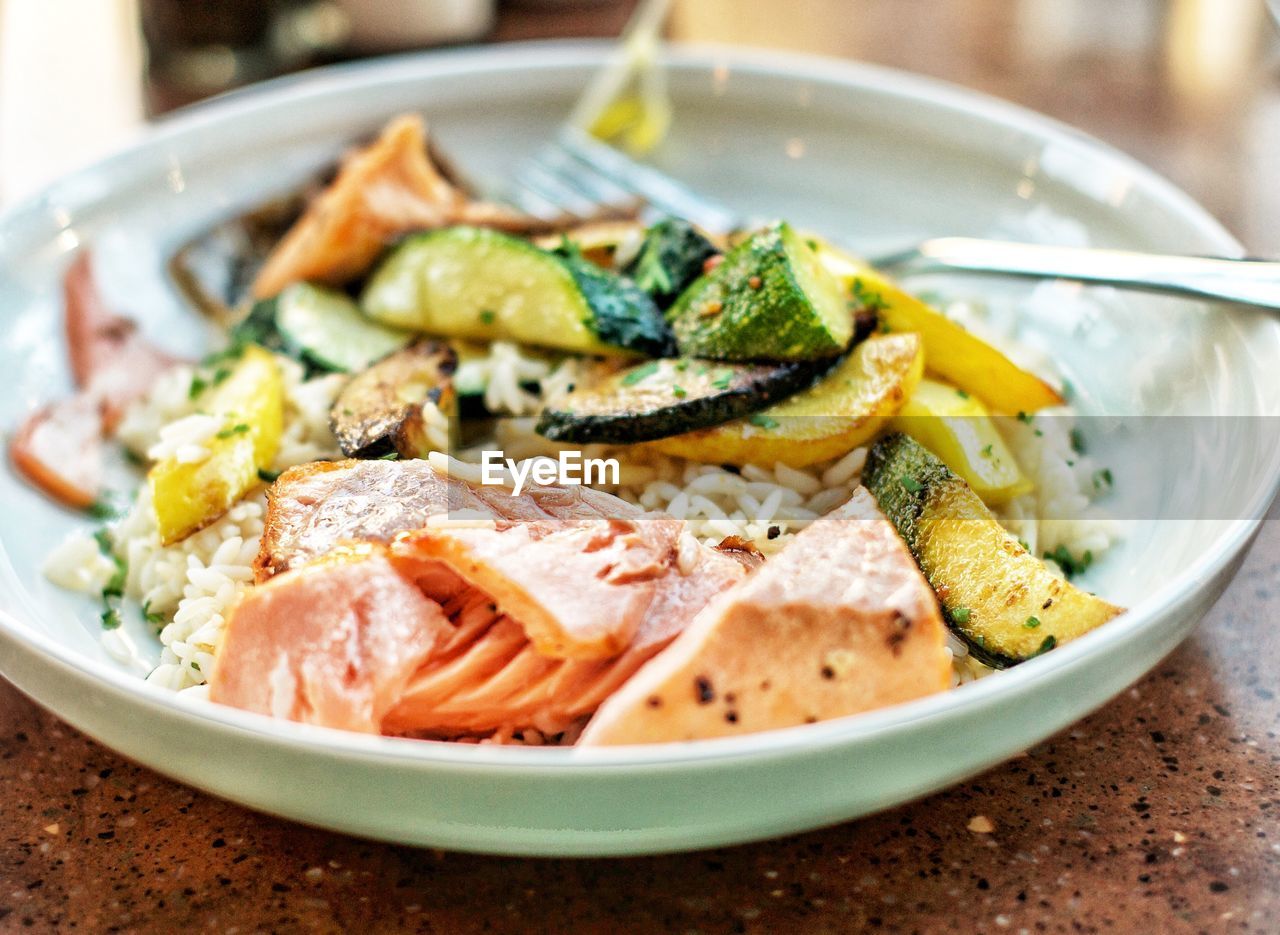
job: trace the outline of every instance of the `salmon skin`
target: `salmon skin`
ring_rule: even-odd
[[[279,478],[271,491],[258,571],[264,582],[250,592],[228,620],[225,641],[217,656],[215,699],[314,723],[418,736],[453,737],[533,729],[556,735],[588,716],[637,670],[679,634],[713,597],[748,575],[741,561],[695,541],[680,520],[643,511],[608,494],[581,487],[535,487],[517,497],[503,487],[476,487],[438,473],[425,461],[354,461],[296,467]],[[423,654],[387,657],[388,681],[360,685],[358,715],[340,710],[344,695],[307,690],[330,706],[292,701],[304,672],[341,673],[359,641],[332,638],[329,631],[375,630],[379,623],[355,607],[367,575],[389,590],[388,571],[438,609],[447,626],[441,639],[437,619],[406,600],[407,613],[434,633]],[[277,672],[292,673],[280,691],[248,692],[244,686],[282,681]],[[290,622],[277,632],[264,623],[275,613]],[[393,626],[404,624],[398,608],[388,612]],[[307,645],[298,649],[288,633],[296,633]]]
[[[843,507],[807,527],[780,553],[739,584],[717,596],[679,636],[602,705],[582,733],[582,744],[606,745],[682,741],[769,730],[854,714],[918,698],[948,688],[951,662],[945,648],[945,630],[934,595],[901,539],[865,489],[860,487]]]

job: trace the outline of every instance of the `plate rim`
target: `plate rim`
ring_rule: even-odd
[[[0,609],[0,636],[23,643],[86,681],[143,705],[195,717],[215,730],[236,732],[334,757],[390,761],[408,768],[470,768],[495,771],[560,770],[576,774],[594,770],[703,768],[728,760],[768,760],[849,745],[927,719],[961,718],[976,707],[1017,696],[1027,685],[1085,664],[1094,654],[1136,637],[1208,586],[1247,548],[1280,487],[1279,459],[1250,503],[1247,517],[1231,521],[1179,579],[1167,583],[1109,625],[989,680],[981,680],[902,705],[824,722],[728,738],[610,748],[543,748],[480,746],[367,735],[290,722],[182,696],[116,668],[104,668],[7,611]],[[0,245],[10,226],[58,201],[59,190],[91,177],[114,174],[141,150],[162,147],[169,139],[291,99],[319,97],[365,83],[405,81],[486,70],[507,72],[530,68],[599,67],[612,44],[606,40],[550,40],[420,52],[317,69],[236,90],[163,117],[112,152],[0,210]],[[1128,174],[1138,186],[1227,254],[1242,255],[1242,246],[1205,208],[1166,178],[1130,156],[1076,128],[1013,103],[931,77],[882,66],[823,56],[711,44],[674,44],[665,55],[673,67],[697,72],[720,64],[766,77],[813,80],[843,87],[847,92],[872,91],[973,115],[1042,140],[1068,146]],[[2,545],[0,559],[7,578],[21,584]],[[1273,332],[1280,341],[1280,322],[1271,322]],[[97,194],[79,196],[91,204]]]

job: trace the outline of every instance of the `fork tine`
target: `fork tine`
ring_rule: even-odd
[[[612,147],[597,141],[579,129],[566,126],[557,138],[560,147],[580,164],[591,169],[628,193],[638,195],[663,212],[684,218],[713,232],[728,232],[740,226],[740,220],[733,212],[716,202],[697,194],[685,186],[655,169],[637,162]]]
[[[621,186],[597,170],[594,166],[583,163],[554,141],[545,147],[534,157],[535,161],[562,182],[590,200],[599,207],[614,206],[635,201],[636,193]]]
[[[531,194],[552,208],[555,214],[568,214],[580,217],[591,216],[598,207],[535,159],[531,159],[522,166],[516,180],[517,185],[526,192]]]

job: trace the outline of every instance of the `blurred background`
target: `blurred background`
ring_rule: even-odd
[[[1255,254],[1280,255],[1280,186],[1271,177],[1280,153],[1280,36],[1263,0],[673,0],[666,34],[671,38],[798,50],[882,64],[935,76],[1020,103],[1080,127],[1145,161],[1189,191],[1230,227]],[[0,201],[10,200],[126,141],[148,119],[209,96],[285,73],[334,62],[438,46],[565,37],[617,36],[636,4],[630,0],[0,0]],[[1280,0],[1270,0],[1273,15],[1280,18]]]

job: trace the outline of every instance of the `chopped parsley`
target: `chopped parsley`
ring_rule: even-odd
[[[1040,646],[1032,656],[1037,656],[1045,653],[1056,647],[1056,638],[1051,634],[1045,637]]]
[[[110,535],[106,528],[99,528],[93,535],[101,553],[112,561],[115,567],[112,575],[104,585],[101,594],[102,606],[101,621],[104,629],[114,629],[120,626],[121,620],[116,602],[123,596],[127,573],[127,563],[115,553]]]
[[[1031,424],[1035,416],[1024,411],[1019,411],[1016,416],[1017,420],[1026,424]]]
[[[687,391],[680,385],[673,384],[671,388],[673,396],[677,398],[685,398],[687,395]]]
[[[755,426],[767,429],[777,428],[779,424],[776,420],[762,413],[753,413],[748,419],[749,423]]]
[[[197,374],[192,377],[188,390],[188,398],[192,400],[196,399],[208,386],[208,382]]]
[[[884,308],[887,304],[879,291],[869,289],[860,277],[855,277],[851,284],[851,291],[854,298],[860,303],[863,308],[872,309]],[[887,332],[888,328],[883,328]]]
[[[112,502],[109,496],[104,494],[96,499],[86,509],[87,514],[95,519],[106,520],[119,516],[123,512],[119,505]]]
[[[923,485],[914,478],[909,475],[903,474],[900,479],[901,486],[910,493],[918,493],[924,489]]]
[[[1083,434],[1078,427],[1073,427],[1070,432],[1069,436],[1071,449],[1077,454],[1082,455],[1086,453],[1085,444]]]
[[[969,623],[971,613],[970,609],[966,607],[959,607],[951,610],[950,615],[954,622],[961,625]]]
[[[212,378],[212,385],[217,386],[224,382],[231,374],[231,368],[224,366],[219,366],[214,371]]]
[[[1113,477],[1110,468],[1103,468],[1094,472],[1092,480],[1094,489],[1099,491],[1108,490],[1113,487]]]
[[[113,630],[119,628],[122,622],[120,613],[118,608],[109,605],[104,607],[100,617],[101,621],[101,626],[106,630]]]
[[[956,394],[959,398],[964,399],[969,399],[970,395],[967,391],[957,388],[956,390]]]
[[[392,461],[397,461],[400,456],[398,451],[392,451],[380,456],[375,460]]]
[[[981,451],[982,456],[989,458],[993,457],[993,443],[991,444],[987,444]]]
[[[1024,623],[1023,626],[1028,629],[1034,629],[1039,627],[1041,622],[1036,616],[1029,616]]]
[[[1043,557],[1053,561],[1060,567],[1067,578],[1071,578],[1086,571],[1093,561],[1093,555],[1091,550],[1086,550],[1080,558],[1074,557],[1065,545],[1059,544],[1054,551],[1046,551]]]
[[[146,622],[157,627],[162,626],[165,622],[165,616],[152,610],[149,601],[144,601],[141,608],[143,616]]]
[[[277,480],[281,472],[271,470],[259,469],[257,472],[258,478],[265,483],[272,483]]]
[[[247,433],[250,429],[249,425],[245,423],[239,423],[231,427],[218,432],[215,437],[219,439],[226,439],[241,434]]]
[[[493,324],[496,319],[496,312],[489,310],[482,310],[479,314],[479,320],[481,324],[488,325]]]
[[[658,371],[659,365],[657,361],[649,361],[625,374],[621,381],[622,385],[627,386],[632,386],[639,383],[651,376]]]
[[[734,371],[730,369],[723,369],[717,373],[712,382],[712,386],[717,389],[729,389],[734,375]]]

